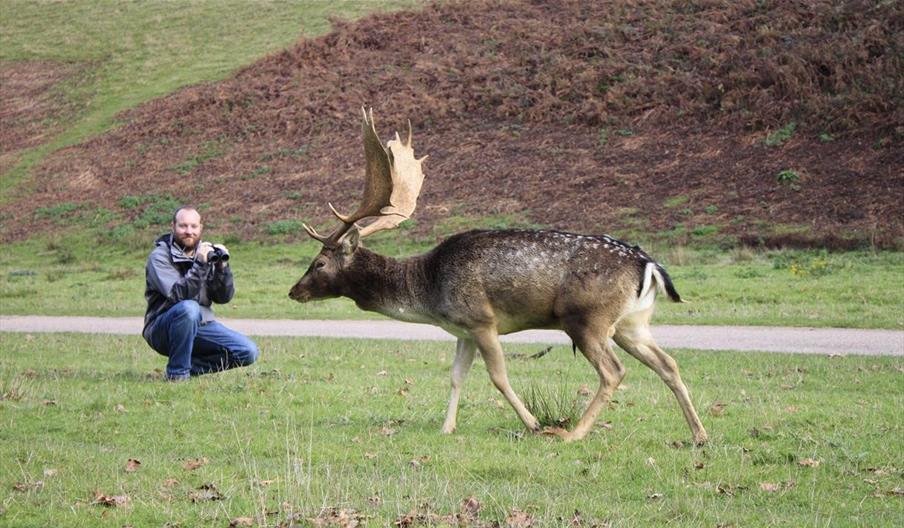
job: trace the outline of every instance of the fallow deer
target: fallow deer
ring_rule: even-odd
[[[362,203],[355,213],[345,217],[329,206],[342,225],[326,237],[305,224],[306,233],[324,245],[304,275],[291,289],[289,297],[299,302],[343,296],[354,300],[360,309],[382,313],[396,320],[435,324],[458,338],[451,379],[451,394],[442,431],[450,434],[456,429],[457,411],[462,384],[479,349],[493,384],[500,390],[530,431],[554,434],[566,440],[580,440],[590,431],[600,410],[607,404],[626,371],[609,343],[609,339],[657,373],[674,393],[698,445],[708,438],[672,357],[658,347],[648,328],[658,290],[675,302],[682,302],[666,270],[644,252],[606,235],[582,235],[549,230],[474,230],[453,235],[425,254],[399,260],[373,253],[359,242],[366,235],[394,227],[413,213],[423,180],[422,161],[414,157],[410,121],[407,142],[397,136],[384,146],[378,138],[372,114],[364,113],[363,126],[366,183]],[[600,381],[598,389],[572,431],[556,428],[543,429],[511,388],[498,335],[534,328],[563,329],[597,372]],[[355,222],[374,216],[377,220],[360,229]]]

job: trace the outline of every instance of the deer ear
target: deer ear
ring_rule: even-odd
[[[340,252],[345,255],[349,255],[357,249],[359,243],[360,235],[357,225],[353,225],[346,234],[344,234],[340,240]]]

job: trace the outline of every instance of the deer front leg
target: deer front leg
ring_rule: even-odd
[[[474,359],[476,348],[475,342],[469,339],[458,338],[456,349],[456,353],[452,369],[451,382],[451,393],[445,420],[441,431],[446,434],[452,433],[456,430],[457,411],[459,403],[461,388]]]
[[[568,431],[561,429],[551,429],[546,432],[559,436],[566,441],[573,441],[583,439],[593,426],[597,417],[603,406],[608,404],[612,395],[624,377],[625,370],[622,364],[611,348],[608,341],[608,335],[611,331],[598,331],[606,325],[591,326],[581,324],[565,330],[599,375],[600,383],[597,391],[572,431]]]
[[[506,398],[527,428],[535,433],[540,431],[539,422],[527,409],[510,386],[508,378],[502,349],[498,339],[498,334],[494,328],[475,330],[471,332],[484,360],[487,370],[494,385]]]

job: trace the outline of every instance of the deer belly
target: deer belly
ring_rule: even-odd
[[[559,328],[558,321],[553,314],[551,306],[547,306],[543,303],[531,303],[531,299],[525,299],[524,303],[515,309],[509,306],[502,309],[497,307],[494,311],[497,332],[501,335],[528,329],[538,329]]]

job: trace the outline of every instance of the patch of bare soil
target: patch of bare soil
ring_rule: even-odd
[[[0,63],[0,146],[0,173],[4,172],[14,165],[18,155],[23,149],[38,145],[47,140],[60,130],[59,120],[72,112],[73,108],[54,88],[75,73],[76,69],[73,65],[55,63],[30,61],[28,62]]]
[[[904,127],[902,57],[904,50],[904,7],[899,3],[808,1],[665,1],[590,2],[574,0],[515,1],[455,0],[414,12],[371,16],[355,23],[335,21],[334,32],[263,59],[224,81],[191,87],[144,105],[123,116],[124,127],[53,156],[39,169],[36,196],[4,206],[6,214],[66,201],[115,208],[120,196],[168,192],[187,202],[209,204],[205,217],[218,220],[218,229],[254,235],[276,219],[328,221],[327,200],[343,210],[353,210],[362,185],[363,157],[360,142],[360,106],[372,106],[384,140],[411,119],[417,155],[430,154],[417,219],[420,231],[451,215],[490,215],[514,213],[560,229],[589,232],[625,231],[663,233],[680,242],[715,231],[752,244],[903,247],[904,243]],[[788,141],[769,147],[764,138],[793,122],[796,128]],[[25,231],[10,223],[1,230],[5,240],[26,236]]]

